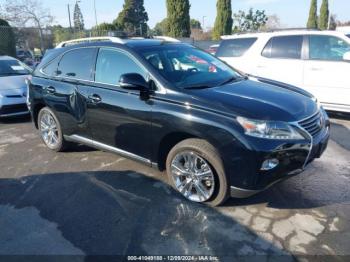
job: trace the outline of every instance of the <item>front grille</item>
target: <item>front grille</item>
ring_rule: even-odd
[[[12,114],[26,112],[28,111],[28,108],[26,104],[17,104],[15,105],[5,105],[0,108],[0,114],[6,115],[8,114]]]
[[[318,112],[318,113],[307,119],[299,122],[299,125],[307,131],[311,136],[315,138],[322,130],[324,125],[324,120],[323,116],[321,112]]]

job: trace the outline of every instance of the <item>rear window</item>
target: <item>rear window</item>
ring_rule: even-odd
[[[92,73],[94,65],[94,61],[96,54],[96,48],[82,48],[67,52],[63,57],[59,64],[57,72],[57,76],[76,79],[83,80],[92,80]]]
[[[296,59],[301,59],[302,48],[303,40],[303,36],[299,35],[301,36],[283,36],[275,37],[271,38],[265,47],[262,53],[263,56],[269,58],[273,58]]]
[[[256,38],[239,38],[241,39],[236,39],[224,40],[221,44],[217,51],[216,56],[221,57],[239,57],[244,55],[256,41],[258,39]]]

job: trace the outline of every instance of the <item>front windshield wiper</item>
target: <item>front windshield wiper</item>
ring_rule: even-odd
[[[218,86],[222,86],[228,84],[237,80],[237,78],[235,77],[230,77],[230,78],[219,84]]]
[[[193,85],[189,86],[185,86],[184,89],[190,90],[194,90],[197,89],[197,90],[201,89],[205,89],[212,88],[212,87],[205,85]]]

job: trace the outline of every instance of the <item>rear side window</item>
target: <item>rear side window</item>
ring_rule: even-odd
[[[94,66],[94,60],[96,52],[96,48],[82,48],[67,52],[60,61],[59,66],[57,72],[57,76],[82,80],[92,80],[92,74]]]
[[[256,41],[258,39],[256,38],[239,38],[241,39],[236,39],[224,40],[221,44],[216,54],[217,57],[239,57],[244,55]]]
[[[301,36],[283,36],[275,37],[271,38],[265,47],[262,53],[262,56],[269,58],[273,58],[294,59],[301,59],[303,39],[303,36],[299,35]]]

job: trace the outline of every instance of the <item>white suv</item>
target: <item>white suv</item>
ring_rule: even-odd
[[[222,37],[223,41],[215,55],[233,67],[249,74],[282,82],[297,86],[303,88],[316,96],[325,109],[344,112],[350,112],[350,40],[344,33],[332,31],[289,30],[291,31],[283,31],[264,33],[255,33],[227,36]]]

